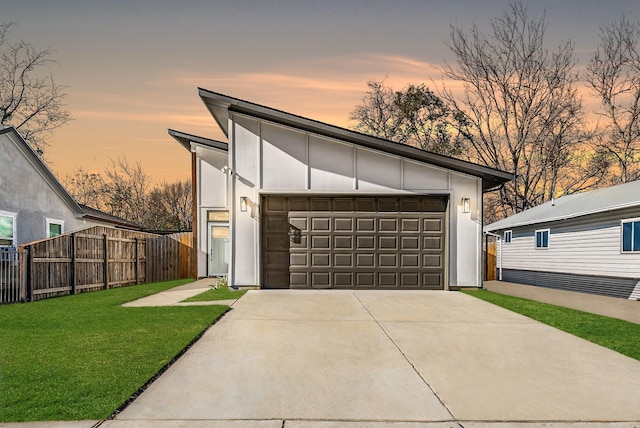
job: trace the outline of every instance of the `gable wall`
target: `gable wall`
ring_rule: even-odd
[[[455,286],[480,286],[481,255],[479,251],[481,235],[481,179],[346,143],[238,114],[231,114],[229,121],[229,162],[234,173],[230,188],[231,216],[231,283],[235,285],[257,285],[260,281],[260,257],[259,208],[257,204],[262,194],[276,193],[293,194],[439,194],[450,195],[449,220],[449,284]],[[462,214],[460,202],[464,196],[472,200],[472,213]],[[250,199],[249,212],[240,212],[240,199],[243,195]]]
[[[76,218],[74,212],[63,200],[49,183],[29,161],[7,133],[0,135],[0,211],[17,213],[17,227],[16,236],[18,245],[47,237],[46,228],[46,217],[64,221],[64,233],[69,232],[101,224],[99,223]]]

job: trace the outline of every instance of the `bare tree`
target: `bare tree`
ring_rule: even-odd
[[[149,215],[145,224],[146,227],[153,230],[166,231],[187,231],[192,229],[192,203],[191,182],[187,180],[170,183],[163,183],[153,189],[149,194],[148,206]]]
[[[384,81],[378,81],[373,80],[367,82],[368,90],[364,97],[361,105],[356,106],[350,114],[350,120],[356,121],[354,129],[361,132],[445,155],[459,156],[464,152],[465,142],[471,136],[466,130],[466,123],[460,120],[465,118],[453,110],[424,84],[408,84],[403,91],[395,91],[389,87],[385,86]]]
[[[140,224],[144,224],[147,216],[147,194],[150,189],[149,177],[143,170],[139,161],[132,167],[125,158],[120,158],[116,161],[112,160],[110,165],[106,171],[105,200],[105,206],[109,214]]]
[[[600,43],[587,68],[586,80],[595,93],[601,100],[603,109],[599,112],[605,120],[604,127],[598,146],[599,152],[612,163],[612,173],[610,180],[612,185],[640,179],[640,20],[632,21],[623,16],[620,20],[602,28],[600,32]]]
[[[106,184],[103,177],[100,173],[90,173],[81,167],[77,167],[72,175],[68,175],[62,180],[65,187],[78,203],[92,207],[99,210],[105,210],[105,200]]]
[[[583,131],[581,100],[574,85],[577,79],[574,67],[573,44],[569,41],[562,44],[553,53],[545,48],[544,39],[547,24],[544,15],[538,19],[531,19],[525,6],[515,2],[506,13],[491,22],[489,34],[484,34],[474,25],[469,33],[453,26],[448,45],[456,58],[456,65],[446,64],[443,71],[447,77],[463,84],[464,92],[457,98],[448,90],[442,96],[465,115],[474,137],[468,140],[471,146],[470,159],[492,167],[514,172],[516,179],[501,189],[498,196],[488,200],[489,216],[503,217],[534,206],[561,194],[587,188],[595,183],[594,177],[601,172],[593,165],[600,165],[589,158],[575,159],[587,136]],[[572,170],[584,169],[576,179]]]
[[[50,73],[49,66],[54,62],[50,57],[52,53],[51,49],[39,50],[29,43],[23,41],[15,42],[10,41],[8,37],[10,28],[13,24],[0,24],[0,125],[11,125],[15,127],[36,152],[42,155],[46,144],[46,137],[55,129],[71,120],[71,115],[64,107],[65,87],[57,84]]]

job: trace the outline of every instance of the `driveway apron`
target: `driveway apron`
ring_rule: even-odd
[[[640,362],[461,293],[432,291],[258,290],[249,292],[177,362],[112,422],[172,421],[306,421],[437,422],[460,421],[640,421]]]

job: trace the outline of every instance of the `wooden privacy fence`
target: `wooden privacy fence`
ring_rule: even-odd
[[[496,275],[497,268],[497,249],[496,240],[485,234],[484,239],[485,240],[484,245],[483,257],[484,263],[484,280],[486,281],[497,280],[497,273]]]
[[[23,270],[26,300],[37,300],[51,297],[88,291],[94,291],[135,284],[169,280],[187,277],[181,269],[182,257],[191,258],[191,247],[185,249],[183,242],[189,242],[182,235],[192,236],[190,232],[164,236],[99,226],[77,232],[25,245],[24,250],[26,258]]]

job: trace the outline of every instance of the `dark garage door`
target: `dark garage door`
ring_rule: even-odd
[[[446,197],[316,197],[264,196],[262,203],[262,240],[263,288],[374,288],[444,289]]]

